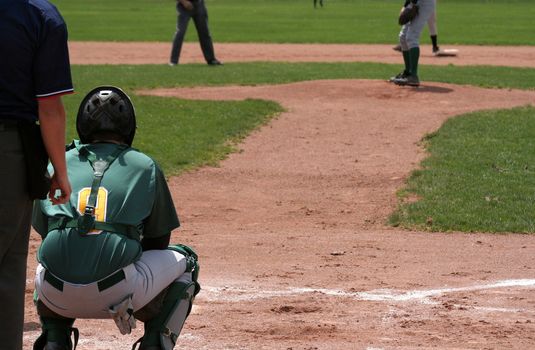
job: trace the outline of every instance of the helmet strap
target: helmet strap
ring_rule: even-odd
[[[95,226],[95,211],[100,185],[105,172],[113,162],[125,149],[129,148],[129,146],[122,144],[124,145],[119,145],[115,151],[104,159],[97,159],[96,155],[88,150],[86,146],[76,145],[80,155],[84,156],[89,162],[93,169],[93,179],[89,198],[84,211],[84,215],[78,218],[78,230],[80,234],[84,235],[90,232]]]

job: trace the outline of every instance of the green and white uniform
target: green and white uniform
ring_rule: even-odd
[[[111,143],[95,143],[81,146],[77,141],[76,147],[66,153],[68,173],[73,191],[69,203],[54,206],[47,200],[37,201],[33,219],[33,227],[44,238],[38,254],[39,263],[35,281],[39,300],[53,311],[65,317],[76,318],[109,318],[108,308],[131,296],[134,310],[139,310],[186,271],[186,258],[179,253],[171,250],[150,250],[142,252],[140,238],[157,238],[167,235],[180,225],[164,175],[156,163],[148,156],[128,146],[111,164],[105,172],[99,187],[95,211],[95,220],[119,227],[130,227],[129,233],[123,230],[93,230],[85,234],[79,233],[76,227],[56,228],[59,222],[65,222],[82,216],[90,194],[94,175],[90,161],[79,152],[83,147],[98,159],[104,159],[121,147]]]
[[[436,6],[436,0],[419,0],[416,2],[419,7],[419,12],[415,19],[408,23],[402,26],[399,36],[400,43],[402,51],[407,51],[411,49],[419,47],[419,42],[422,30],[429,19],[435,16]],[[436,35],[436,28],[430,28],[430,33],[433,35],[432,31],[434,30]]]

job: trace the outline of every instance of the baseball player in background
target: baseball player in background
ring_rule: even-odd
[[[440,51],[440,49],[438,45],[438,33],[437,24],[436,7],[435,10],[428,20],[427,23],[428,28],[432,45],[432,52],[436,57]],[[397,45],[393,47],[394,50],[402,52],[401,51],[401,44],[398,43]],[[407,0],[404,5],[404,7],[407,6],[410,1],[411,0]]]
[[[219,65],[223,64],[215,57],[215,54],[212,39],[208,25],[208,15],[204,0],[177,0],[176,9],[178,14],[176,31],[173,40],[169,65],[174,66],[178,64],[183,42],[190,19],[192,18],[197,31],[202,51],[205,59],[208,65]]]
[[[36,201],[32,225],[43,238],[38,254],[38,265],[35,281],[35,300],[43,331],[34,344],[34,350],[70,350],[76,347],[79,332],[72,327],[76,318],[112,318],[122,334],[128,334],[136,325],[136,318],[144,323],[144,335],[133,346],[139,345],[141,350],[172,350],[191,308],[194,297],[199,291],[197,257],[191,248],[183,245],[169,245],[171,231],[180,225],[164,175],[157,164],[145,154],[131,147],[136,128],[135,110],[129,98],[121,89],[105,85],[89,92],[80,105],[76,125],[80,141],[74,140],[66,152],[67,168],[73,191],[69,203],[53,206],[48,200]]]
[[[317,7],[318,0],[314,0],[313,2],[314,6],[314,8],[318,8]],[[319,3],[322,8],[323,6],[323,0],[319,0]]]
[[[390,81],[398,85],[419,86],[420,82],[418,75],[418,63],[420,55],[419,39],[422,31],[429,18],[435,13],[436,7],[436,0],[410,0],[413,6],[418,6],[419,10],[418,15],[408,23],[402,26],[399,37],[405,67],[403,71],[396,76],[391,78]]]

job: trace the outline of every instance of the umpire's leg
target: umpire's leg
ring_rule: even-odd
[[[26,277],[26,267],[31,215],[31,204],[26,185],[26,169],[19,135],[17,130],[0,124],[0,273],[0,300],[2,307],[2,317],[0,317],[0,349],[22,350],[22,341],[24,318],[24,304]]]
[[[204,4],[204,0],[199,0],[196,8],[196,12],[193,18],[194,22],[198,35],[201,48],[205,59],[208,64],[214,60],[215,60],[215,56],[213,44],[212,40],[208,26],[208,16],[206,8]]]
[[[177,64],[179,61],[180,54],[189,21],[191,17],[191,13],[183,8],[181,4],[177,3],[177,10],[178,14],[176,31],[173,39],[173,43],[170,58],[170,63]]]

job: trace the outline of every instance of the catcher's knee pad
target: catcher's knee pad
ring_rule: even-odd
[[[185,256],[187,265],[185,271],[191,273],[192,280],[195,284],[195,291],[194,295],[198,294],[201,288],[198,282],[198,279],[200,267],[198,260],[198,256],[192,248],[188,246],[180,244],[174,245],[169,245],[167,249],[175,251]]]
[[[172,350],[175,345],[186,319],[191,311],[193,301],[196,294],[197,284],[193,280],[191,271],[183,274],[180,278],[174,281],[169,287],[159,313],[153,318],[145,323],[145,335],[137,342],[141,341],[141,349],[152,346],[158,346],[163,350]]]

